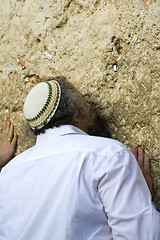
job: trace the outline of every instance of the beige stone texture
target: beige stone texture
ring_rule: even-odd
[[[3,122],[7,119],[11,119],[19,136],[17,155],[35,143],[35,138],[23,118],[22,110],[26,95],[33,86],[49,77],[63,75],[67,77],[84,95],[89,102],[93,102],[96,109],[103,119],[102,135],[105,135],[105,121],[108,122],[108,128],[113,138],[123,142],[129,149],[134,144],[143,146],[150,155],[155,192],[155,202],[160,209],[160,96],[159,66],[160,34],[160,25],[159,21],[160,11],[159,1],[135,0],[126,1],[122,0],[34,0],[0,0],[0,7],[0,124],[0,129],[2,133]],[[130,43],[135,33],[139,37],[133,47]],[[44,57],[45,51],[53,56],[51,60]],[[117,62],[119,69],[116,73],[112,66]],[[22,63],[27,67],[22,71]],[[101,122],[97,120],[97,130]],[[18,65],[17,58],[20,62]]]

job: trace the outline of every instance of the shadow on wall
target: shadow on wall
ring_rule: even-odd
[[[89,135],[99,136],[102,137],[111,138],[111,134],[108,124],[106,117],[102,116],[102,114],[100,114],[96,108],[96,105],[93,103],[91,103],[91,110],[94,114],[95,115],[94,117],[94,121],[92,126],[89,130]]]

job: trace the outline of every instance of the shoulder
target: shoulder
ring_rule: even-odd
[[[123,143],[113,139],[101,137],[97,137],[88,135],[79,135],[77,136],[73,136],[73,149],[79,153],[84,153],[85,158],[84,156],[83,168],[86,175],[86,176],[91,175],[92,175],[91,179],[99,179],[105,174],[109,174],[117,170],[118,171],[117,169],[122,170],[127,168],[131,165],[133,165],[132,162],[132,156],[130,152]]]
[[[16,163],[16,165],[21,164],[26,157],[31,154],[32,150],[34,147],[35,146],[32,147],[28,149],[16,156],[4,167],[5,169],[10,168],[10,167],[15,165]]]
[[[92,160],[90,162],[92,162],[96,178],[96,179],[100,179],[104,174],[108,174],[108,176],[111,176],[115,174],[119,174],[120,170],[123,175],[123,171],[125,171],[129,173],[134,168],[133,172],[138,167],[137,162],[132,153],[128,150],[124,144],[116,140],[100,137],[88,136],[88,141],[86,145],[87,136],[85,141],[85,138],[83,144],[83,149],[87,151],[89,157],[85,159],[88,160]],[[92,165],[86,161],[84,162],[90,166]],[[90,171],[89,169],[88,167],[88,171]]]
[[[122,150],[127,150],[126,146],[122,143],[116,140],[108,138],[94,136],[88,135],[77,135],[79,136],[74,136],[74,140],[73,138],[74,144],[78,147],[75,147],[81,151],[92,152],[99,154],[97,155],[105,155],[109,157],[110,158],[118,152],[119,152]]]

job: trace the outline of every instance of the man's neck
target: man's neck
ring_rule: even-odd
[[[85,124],[87,123],[83,121],[79,121],[81,122],[79,123],[72,122],[71,124],[76,127],[80,129],[86,133],[88,134],[88,130],[89,128],[88,124]]]

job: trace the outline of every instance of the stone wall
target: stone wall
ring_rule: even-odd
[[[160,38],[159,31],[160,27],[159,22],[160,9],[158,0],[132,0],[128,1],[122,0],[47,0],[0,0],[0,7],[0,117],[1,121],[0,130],[2,130],[2,123],[9,117],[14,124],[19,136],[17,154],[23,151],[35,143],[35,138],[24,121],[22,113],[23,103],[28,92],[35,84],[48,78],[63,75],[67,77],[84,95],[88,101],[93,103],[99,115],[97,125],[101,123],[100,118],[103,119],[103,127],[108,121],[108,127],[112,137],[122,142],[130,148],[134,144],[144,146],[152,161],[152,171],[155,189],[155,203],[160,206],[160,151],[159,147],[160,139],[160,101],[159,62]],[[135,43],[131,44],[135,34],[138,34]],[[114,71],[113,64],[118,66],[118,71]]]

